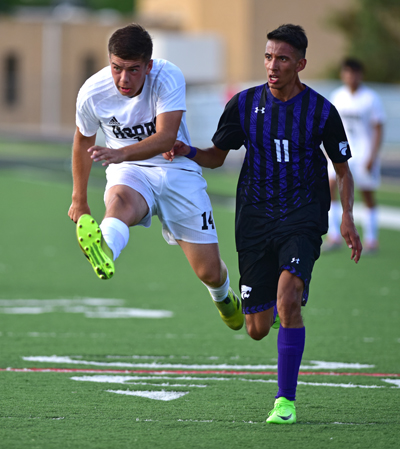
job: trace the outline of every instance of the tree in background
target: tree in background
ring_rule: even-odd
[[[124,14],[133,14],[134,8],[134,0],[86,0],[85,2],[87,7],[94,10],[105,9],[113,9],[118,11]]]
[[[133,14],[134,8],[134,0],[0,0],[0,12],[9,13],[13,13],[18,7],[54,7],[63,3],[87,8],[91,10],[112,9],[124,14]]]
[[[365,64],[366,70],[365,79],[369,81],[393,83],[400,83],[400,0],[356,0],[354,6],[348,10],[334,13],[330,18],[330,22],[335,28],[340,30],[346,37],[347,45],[347,55],[358,58]]]

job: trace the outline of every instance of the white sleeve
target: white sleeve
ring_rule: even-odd
[[[338,89],[335,89],[331,94],[329,97],[329,100],[337,109],[339,101],[338,98],[339,96],[340,98],[340,94]]]
[[[87,137],[92,136],[96,134],[100,126],[100,121],[95,115],[91,106],[90,97],[85,100],[83,99],[83,95],[79,92],[77,101],[76,110],[76,124],[82,134]]]
[[[165,112],[178,111],[186,111],[186,85],[184,77],[181,70],[171,64],[172,67],[168,67],[159,78],[159,85],[158,96],[156,104],[156,114],[158,115]]]
[[[373,98],[371,114],[371,121],[375,124],[382,124],[386,121],[386,116],[381,99],[380,98],[374,91],[373,94]]]

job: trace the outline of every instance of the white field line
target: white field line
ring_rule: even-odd
[[[36,362],[47,363],[70,364],[74,365],[99,366],[129,368],[167,369],[204,369],[227,370],[231,369],[238,370],[260,370],[277,369],[277,365],[259,365],[217,364],[182,364],[160,363],[155,362],[151,363],[110,362],[99,362],[80,359],[76,360],[68,356],[28,356],[22,357],[23,360]],[[321,361],[310,361],[311,365],[301,365],[300,370],[327,370],[350,369],[361,369],[374,368],[374,365],[361,364],[355,363],[327,362]]]
[[[399,389],[400,387],[400,379],[382,379],[382,381],[392,384],[396,385]]]
[[[111,383],[127,385],[137,385],[137,382],[131,382],[131,380],[158,380],[162,379],[173,380],[183,380],[192,381],[196,380],[205,381],[229,381],[236,380],[254,383],[268,383],[277,384],[277,380],[273,379],[249,379],[238,377],[203,378],[188,376],[181,377],[163,376],[124,376],[102,375],[95,375],[91,376],[72,376],[70,380],[100,383]],[[379,389],[388,388],[383,385],[364,385],[349,383],[306,382],[299,381],[297,385],[345,388]],[[151,385],[157,387],[184,387],[188,388],[199,387],[207,387],[207,385],[185,384],[171,384],[171,385],[164,383],[163,384],[147,382],[140,385]],[[381,379],[381,381],[393,384],[397,386],[391,388],[400,388],[400,380],[385,379]]]
[[[179,387],[206,388],[208,385],[200,384],[171,384],[168,382],[161,383],[147,382],[143,382],[143,380],[156,380],[165,379],[177,381],[177,377],[142,376],[124,376],[102,375],[95,375],[93,376],[74,376],[70,379],[77,381],[81,381],[103,383],[114,383],[128,385],[151,385],[159,387]],[[184,380],[188,380],[186,377]],[[139,379],[142,382],[138,382]],[[133,382],[132,380],[137,380]]]
[[[324,382],[320,383],[316,382],[310,382],[298,381],[298,385],[317,386],[331,387],[350,388],[356,388],[375,389],[386,388],[385,386],[371,385],[360,385],[349,383],[348,384],[342,383],[328,383]],[[277,380],[254,379],[239,379],[248,382],[271,383],[277,383]],[[381,380],[385,381],[384,379]]]
[[[169,318],[173,316],[173,312],[166,310],[157,310],[134,308],[122,307],[125,301],[120,299],[94,298],[82,298],[80,299],[45,299],[41,300],[35,299],[0,299],[0,313],[7,314],[29,314],[34,315],[53,312],[76,313],[83,314],[88,318],[148,318],[152,319]]]
[[[165,391],[136,391],[114,390],[106,390],[107,392],[131,396],[142,397],[155,400],[168,401],[174,400],[186,395],[189,392],[177,392],[173,391],[169,392]]]

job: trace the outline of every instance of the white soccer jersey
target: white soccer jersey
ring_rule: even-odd
[[[187,144],[191,144],[185,117],[186,106],[185,97],[185,79],[180,69],[170,62],[160,59],[154,59],[152,69],[146,77],[142,92],[137,96],[131,98],[121,95],[113,80],[110,66],[104,68],[87,80],[80,90],[77,98],[76,117],[76,123],[81,133],[86,136],[93,136],[101,128],[105,136],[107,147],[116,149],[136,143],[148,137],[156,132],[156,117],[162,113],[174,111],[184,111],[178,133],[177,138]],[[177,156],[173,162],[166,161],[161,154],[143,161],[126,162],[122,164],[151,165],[158,166],[167,164],[174,168],[182,168],[196,171],[201,173],[201,168],[197,163],[183,156]]]
[[[368,160],[372,150],[373,125],[380,124],[385,121],[385,113],[380,98],[373,90],[366,86],[361,85],[353,95],[347,86],[343,86],[335,90],[332,94],[331,101],[337,109],[342,119],[350,146],[353,160],[364,161]]]

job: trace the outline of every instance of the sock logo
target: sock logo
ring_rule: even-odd
[[[250,296],[250,292],[252,291],[252,287],[247,286],[245,285],[241,285],[241,296],[242,300],[248,299]]]

